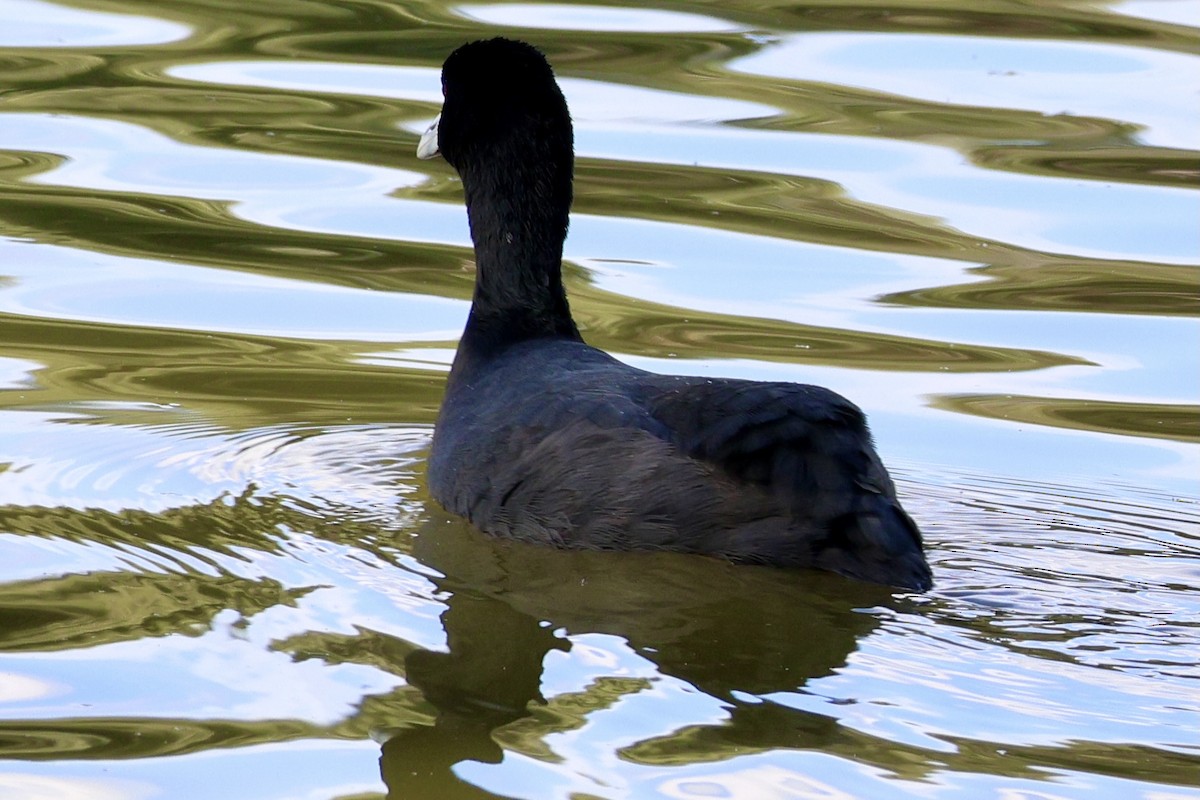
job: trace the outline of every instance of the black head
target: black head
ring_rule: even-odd
[[[535,161],[561,172],[565,168],[569,181],[573,159],[573,133],[568,109],[550,66],[540,51],[527,43],[501,38],[469,42],[456,50],[446,59],[442,72],[444,103],[437,129],[437,147],[443,157],[461,173],[501,158],[507,163]]]

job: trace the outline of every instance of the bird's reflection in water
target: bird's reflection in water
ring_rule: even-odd
[[[835,735],[833,720],[757,699],[766,694],[797,690],[811,679],[833,673],[879,621],[867,608],[895,605],[891,591],[830,575],[729,565],[712,559],[672,554],[569,552],[488,539],[460,524],[437,519],[419,538],[415,556],[445,576],[436,582],[448,595],[442,616],[448,652],[416,650],[405,657],[406,678],[436,710],[435,725],[403,728],[385,743],[380,767],[391,798],[499,798],[455,775],[454,766],[465,761],[500,763],[504,752],[494,734],[500,728],[523,718],[545,701],[541,693],[543,661],[551,650],[569,651],[571,635],[598,633],[621,637],[661,675],[679,679],[727,706],[729,715],[720,725],[692,725],[687,747],[702,747],[697,759],[711,760],[722,751],[808,746]]]
[[[446,631],[448,652],[416,650],[405,657],[405,671],[409,684],[418,688],[437,711],[435,725],[405,728],[384,743],[381,768],[391,798],[490,798],[498,796],[458,779],[452,768],[461,761],[499,763],[504,753],[493,737],[494,730],[527,715],[530,703],[542,702],[540,684],[544,655],[552,649],[568,649],[569,643],[532,618],[495,599],[454,592],[441,618]]]

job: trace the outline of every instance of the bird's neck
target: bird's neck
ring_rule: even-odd
[[[477,273],[472,308],[459,350],[471,350],[476,357],[485,357],[520,341],[537,338],[581,339],[571,316],[562,283],[562,254],[571,199],[571,175],[554,174],[545,163],[524,169],[514,168],[507,174],[464,171],[463,178],[470,228],[475,251]]]

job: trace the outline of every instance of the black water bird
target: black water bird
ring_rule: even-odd
[[[824,569],[859,579],[921,591],[932,585],[919,530],[898,503],[892,481],[875,451],[861,410],[825,387],[789,383],[660,375],[629,366],[584,342],[571,316],[562,283],[561,260],[573,190],[573,129],[567,106],[544,55],[528,44],[499,38],[466,44],[449,55],[442,70],[444,109],[418,145],[419,157],[442,155],[461,177],[476,256],[476,282],[470,314],[454,360],[433,438],[428,476],[431,493],[443,506],[490,534],[571,548],[680,551],[722,557],[738,562]]]

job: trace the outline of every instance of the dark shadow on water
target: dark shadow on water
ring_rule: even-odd
[[[544,701],[540,693],[542,662],[549,650],[569,648],[568,643],[530,617],[496,600],[455,594],[442,617],[448,640],[448,653],[422,649],[410,652],[404,660],[407,678],[437,710],[435,725],[403,728],[384,743],[380,764],[382,776],[389,789],[388,798],[489,798],[500,797],[461,779],[454,772],[455,765],[466,760],[495,765],[503,760],[503,750],[493,737],[493,730],[527,716],[527,706]]]
[[[731,757],[737,752],[795,746],[833,735],[834,721],[793,711],[752,696],[793,690],[844,665],[860,640],[878,626],[878,617],[864,609],[895,603],[889,590],[816,573],[737,567],[711,559],[671,554],[572,553],[490,540],[445,518],[430,520],[413,554],[446,577],[436,581],[447,596],[443,620],[448,652],[417,649],[405,656],[405,677],[437,712],[432,726],[410,724],[392,735],[383,746],[381,770],[391,798],[467,798],[498,797],[456,775],[455,766],[465,761],[499,764],[510,741],[539,741],[547,734],[583,726],[589,713],[607,708],[650,685],[634,677],[598,679],[569,701],[571,712],[559,710],[564,698],[543,698],[541,688],[544,658],[552,651],[570,651],[572,634],[605,634],[618,637],[652,665],[653,674],[681,680],[726,706],[728,717],[719,724],[692,727],[626,747],[622,757],[646,763],[694,760],[699,745],[703,760]]]

